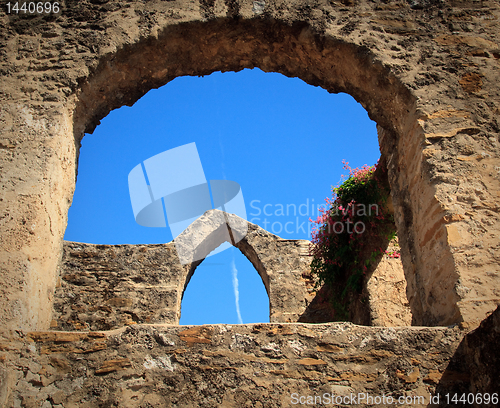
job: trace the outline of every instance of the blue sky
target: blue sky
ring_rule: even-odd
[[[342,160],[347,160],[352,167],[374,164],[380,156],[375,125],[360,104],[347,94],[330,94],[321,88],[311,86],[298,79],[254,69],[227,73],[217,72],[205,77],[180,77],[160,88],[149,92],[131,107],[123,107],[112,112],[103,119],[92,135],[85,135],[80,153],[76,190],[70,210],[65,240],[103,244],[133,244],[164,243],[173,240],[169,228],[149,228],[138,225],[134,219],[128,189],[128,174],[136,165],[161,152],[192,142],[196,144],[207,180],[226,179],[240,183],[249,220],[284,238],[297,239],[310,239],[310,217],[316,218],[318,205],[324,204],[324,198],[331,195],[331,187],[337,185],[343,173]],[[261,280],[251,264],[235,247],[208,258],[198,267],[183,297],[181,324],[236,323],[269,322],[268,298]],[[239,303],[241,321],[236,309]]]

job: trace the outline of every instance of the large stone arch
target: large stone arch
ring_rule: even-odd
[[[74,188],[79,143],[84,132],[90,132],[111,109],[134,102],[147,91],[181,75],[203,75],[218,70],[224,71],[255,67],[302,78],[306,82],[333,92],[347,92],[360,101],[379,126],[380,147],[387,161],[414,324],[441,325],[481,319],[499,303],[498,284],[498,206],[499,182],[495,167],[498,163],[498,68],[498,4],[488,1],[485,8],[471,9],[461,3],[438,11],[431,0],[423,11],[418,1],[390,3],[363,0],[351,2],[268,3],[243,0],[235,2],[119,2],[94,3],[66,1],[59,17],[15,17],[2,14],[2,139],[1,143],[2,227],[1,327],[11,332],[17,329],[41,329],[49,326],[53,293],[67,215]],[[447,20],[457,21],[464,12],[468,23],[454,23],[451,31]],[[452,58],[443,68],[442,55]]]

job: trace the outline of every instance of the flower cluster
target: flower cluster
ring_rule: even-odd
[[[400,258],[400,252],[398,251],[385,251],[386,256],[387,255],[391,258]]]
[[[340,299],[344,299],[349,292],[361,292],[363,277],[379,256],[386,251],[379,246],[383,243],[387,243],[395,234],[394,219],[387,206],[387,201],[390,192],[385,171],[378,163],[370,167],[366,165],[360,168],[351,168],[347,162],[343,161],[344,169],[349,170],[349,176],[343,176],[341,183],[338,187],[332,187],[333,196],[325,200],[327,204],[316,220],[309,220],[314,223],[312,237],[311,254],[313,258],[311,265],[312,272],[318,277],[318,285],[329,284],[334,287],[335,295]]]

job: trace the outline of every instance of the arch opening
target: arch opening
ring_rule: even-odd
[[[342,172],[340,162],[344,159],[352,160],[359,165],[375,162],[378,157],[378,148],[375,136],[375,124],[368,119],[366,112],[348,95],[332,95],[319,88],[313,88],[296,79],[285,78],[278,74],[266,74],[259,70],[245,71],[234,74],[216,74],[203,78],[180,78],[161,89],[144,97],[132,109],[118,110],[109,115],[92,135],[83,139],[85,150],[81,157],[79,183],[92,171],[96,176],[89,185],[98,184],[103,174],[110,175],[107,186],[97,190],[124,196],[128,195],[124,174],[140,160],[169,146],[194,140],[200,143],[203,138],[195,134],[201,129],[184,124],[189,114],[194,122],[202,123],[217,137],[214,144],[222,144],[226,153],[226,160],[215,151],[209,152],[216,157],[202,164],[213,170],[213,161],[219,161],[217,171],[224,167],[230,178],[232,173],[243,186],[246,198],[249,187],[254,190],[246,201],[249,221],[258,224],[273,234],[292,239],[310,239],[309,217],[315,218],[324,199],[330,192],[330,185],[338,181]],[[99,207],[102,214],[99,222],[104,234],[93,239],[80,238],[70,231],[67,239],[104,244],[168,242],[168,230],[145,228],[135,224],[127,202],[125,214],[115,196],[100,198],[92,207]],[[234,156],[238,149],[231,150],[230,143],[234,136],[228,140],[223,137],[234,132],[238,137],[249,138],[254,134],[251,144],[263,146],[274,143],[269,149],[277,163],[258,165],[269,174],[282,167],[288,176],[272,175],[276,182],[269,189],[277,190],[274,195],[262,195],[264,184],[254,168],[247,179],[242,178],[249,168],[246,157],[242,156],[231,162],[227,156]],[[68,230],[75,220],[82,222],[87,230],[95,233],[99,227],[88,228],[93,221],[89,211],[89,203],[83,206],[79,197],[89,198],[94,191],[81,192],[78,188]],[[258,271],[269,296],[269,278],[255,250],[244,240],[237,244]],[[223,109],[224,115],[213,123],[204,116],[191,113],[200,111],[208,100],[212,103],[207,111],[211,116]],[[233,122],[246,124],[252,117],[260,125],[248,131],[235,126]],[[316,135],[314,144],[300,145],[305,131]],[[253,160],[260,163],[271,160],[269,154],[258,155],[257,150],[251,153]],[[192,264],[182,289],[183,293],[195,269],[201,261]],[[319,178],[328,160],[338,163],[324,176]],[[194,259],[203,259],[214,247],[207,249],[200,246],[196,249],[204,253]],[[319,144],[325,150],[334,150],[322,156],[316,149]],[[99,152],[91,162],[85,157],[92,152]],[[182,93],[187,93],[196,103],[190,104]],[[175,100],[181,107],[175,110],[169,99]],[[228,105],[242,105],[237,109],[228,111]],[[207,286],[212,282],[206,275],[202,275]],[[221,237],[206,242],[220,244]],[[117,163],[110,161],[113,154],[119,158]],[[107,168],[97,169],[99,160]],[[289,195],[290,185],[297,194]],[[306,150],[313,159],[303,157]],[[112,220],[116,216],[120,220],[119,225]],[[229,124],[225,121],[227,117],[234,117]],[[102,208],[108,204],[114,211]],[[286,156],[285,160],[278,160],[279,155]],[[173,123],[172,117],[182,117]],[[353,144],[364,148],[352,149]],[[207,94],[205,100],[198,94]],[[251,107],[260,103],[262,108]],[[247,116],[241,117],[242,112],[247,112]],[[228,99],[223,105],[220,99]],[[308,106],[307,110],[302,106],[305,102]],[[161,120],[154,117],[166,116]],[[217,93],[223,95],[215,99]],[[103,147],[98,143],[103,140]]]
[[[244,252],[234,247],[198,262],[196,266],[191,264],[192,271],[186,280],[186,284],[182,296],[180,324],[183,325],[224,323],[231,324],[256,323],[269,322],[270,310],[268,290],[262,278],[256,274],[256,270]],[[207,287],[206,281],[212,282],[211,286]]]
[[[267,72],[278,72],[290,77],[297,77],[312,85],[321,87],[331,93],[345,92],[351,95],[364,106],[370,116],[379,126],[379,139],[382,155],[386,155],[398,229],[403,238],[400,243],[406,259],[405,269],[409,283],[408,292],[415,324],[442,324],[460,319],[457,303],[449,299],[458,299],[455,293],[443,294],[454,286],[457,276],[450,262],[434,266],[425,256],[423,249],[414,244],[420,239],[417,227],[422,229],[425,223],[422,211],[413,208],[414,196],[419,188],[431,192],[433,187],[424,180],[418,180],[420,188],[409,187],[411,172],[420,167],[420,156],[401,153],[408,149],[413,151],[417,150],[424,133],[418,123],[419,114],[416,110],[416,100],[407,87],[365,47],[317,34],[307,25],[287,25],[274,21],[218,19],[201,23],[189,23],[171,26],[156,38],[121,48],[109,58],[104,58],[88,81],[82,85],[82,91],[76,105],[74,127],[76,141],[80,140],[84,131],[92,132],[99,121],[109,111],[123,105],[130,105],[150,89],[156,88],[181,75],[204,75],[217,71],[225,72],[257,67]],[[447,284],[430,289],[423,286],[421,273],[428,274],[437,268],[446,269]],[[428,303],[437,297],[442,298],[441,308],[436,308]],[[189,50],[180,56],[180,50]],[[203,37],[203,47],[198,43]]]
[[[369,119],[366,111],[348,94],[333,95],[318,87],[311,87],[298,78],[288,78],[276,73],[266,73],[255,69],[231,73],[216,73],[202,78],[182,77],[146,95],[131,108],[125,107],[111,112],[94,133],[83,138],[80,157],[78,181],[65,238],[69,240],[107,244],[164,243],[172,239],[168,228],[145,228],[136,224],[130,210],[130,203],[120,205],[119,200],[128,201],[129,197],[126,175],[138,163],[160,152],[191,142],[196,142],[206,179],[229,179],[240,183],[246,204],[247,219],[274,234],[289,239],[310,239],[309,217],[315,218],[326,197],[331,194],[331,186],[340,180],[342,160],[348,160],[354,165],[374,164],[380,156],[375,123]],[[100,215],[96,218],[87,210],[91,206],[98,209]],[[83,229],[96,235],[81,235]]]

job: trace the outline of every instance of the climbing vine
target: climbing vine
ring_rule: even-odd
[[[352,168],[343,160],[344,168],[349,171],[349,176],[343,176],[340,185],[332,188],[332,198],[325,199],[327,204],[313,224],[311,252],[312,258],[311,269],[319,286],[326,284],[330,286],[333,294],[332,301],[336,316],[340,320],[346,319],[348,314],[346,302],[350,295],[361,293],[363,280],[365,275],[385,251],[388,242],[395,237],[396,233],[393,216],[387,205],[390,192],[385,169],[378,163],[370,167],[366,165],[361,168]]]

